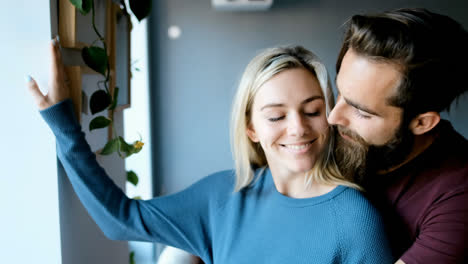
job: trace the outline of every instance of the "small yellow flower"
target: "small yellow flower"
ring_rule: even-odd
[[[140,141],[135,141],[134,146],[134,148],[139,149],[141,149],[144,145],[144,143]]]

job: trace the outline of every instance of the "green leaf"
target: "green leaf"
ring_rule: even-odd
[[[86,47],[82,49],[82,53],[81,54],[84,61],[87,66],[99,73],[105,76],[106,74],[108,63],[108,57],[104,49],[100,47],[92,46],[90,47]]]
[[[134,150],[132,154],[135,154],[140,152],[142,148],[134,148]]]
[[[152,2],[151,0],[129,0],[130,8],[139,21],[143,20],[146,17],[150,14],[152,5],[151,6]]]
[[[127,157],[134,153],[133,152],[134,148],[133,145],[128,144],[122,137],[119,137],[120,145],[120,151],[124,152],[126,154],[126,158]]]
[[[138,140],[134,142],[133,145],[134,149],[133,154],[139,153],[142,149],[144,145],[143,141],[142,143],[141,140]]]
[[[130,251],[129,260],[129,264],[135,264],[134,255],[135,257],[135,253],[133,250],[131,253]]]
[[[137,200],[142,200],[142,197],[140,196],[135,196],[133,197],[132,198],[132,199]]]
[[[99,91],[94,92],[90,100],[90,106],[91,112],[93,115],[106,109],[110,104],[111,103],[110,96],[106,91],[102,90],[97,90]]]
[[[117,104],[119,89],[118,87],[115,87],[113,99],[111,106],[110,105],[109,110],[114,110],[116,108]]]
[[[109,155],[118,150],[119,146],[119,139],[117,138],[113,138],[115,139],[110,140],[105,146],[102,150],[100,154],[103,155]]]
[[[88,14],[90,11],[93,5],[93,0],[70,0],[71,3],[84,15]]]
[[[95,129],[105,128],[106,127],[110,125],[112,121],[109,119],[103,116],[98,116],[91,121],[89,125],[89,130],[91,131]]]
[[[139,179],[135,172],[133,171],[127,171],[127,181],[131,183],[135,186],[137,186]]]

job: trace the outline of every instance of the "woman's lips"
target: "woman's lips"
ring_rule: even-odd
[[[281,146],[287,150],[294,153],[300,154],[308,152],[312,146],[312,144],[318,139],[314,139],[314,140],[306,142],[301,143],[285,144],[280,144],[280,146]]]

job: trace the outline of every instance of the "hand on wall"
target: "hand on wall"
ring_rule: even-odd
[[[28,88],[36,103],[39,110],[45,109],[70,97],[70,90],[66,82],[67,79],[61,57],[60,48],[59,38],[57,37],[51,41],[50,46],[51,62],[49,90],[46,96],[41,92],[35,80],[31,76],[27,76],[27,84]]]

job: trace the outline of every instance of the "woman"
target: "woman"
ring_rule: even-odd
[[[71,101],[67,100],[69,93],[64,82],[64,75],[57,40],[51,46],[53,61],[53,83],[49,94],[43,96],[32,78],[28,84],[43,117],[56,136],[58,155],[78,196],[101,229],[110,239],[158,242],[180,248],[200,257],[206,263],[390,263],[393,259],[389,251],[381,222],[376,210],[362,197],[356,185],[341,176],[332,156],[333,140],[325,117],[334,103],[325,67],[314,54],[300,47],[275,48],[264,51],[251,61],[244,72],[234,101],[231,121],[232,143],[235,165],[235,171],[222,171],[206,177],[180,193],[145,201],[129,199],[109,178],[99,165],[85,140],[79,124],[74,117]]]

